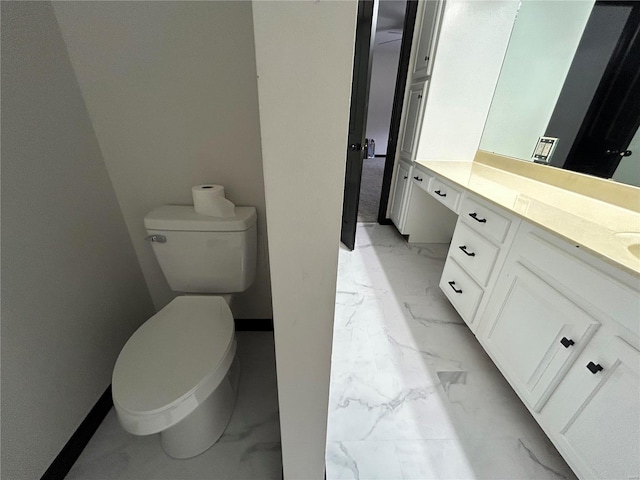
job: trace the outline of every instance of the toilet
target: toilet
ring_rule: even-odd
[[[236,342],[233,316],[223,294],[239,293],[249,288],[255,277],[257,245],[256,224],[256,211],[254,207],[235,207],[235,217],[221,218],[199,215],[192,206],[164,206],[153,210],[143,219],[148,236],[163,273],[173,291],[182,293],[142,325],[125,344],[115,364],[112,380],[112,393],[115,410],[122,427],[130,433],[137,435],[159,434],[161,445],[167,454],[175,458],[191,458],[210,448],[222,435],[231,417],[236,400],[240,371],[239,361],[236,357]]]

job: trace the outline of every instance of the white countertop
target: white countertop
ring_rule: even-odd
[[[611,264],[623,269],[636,276],[640,276],[640,258],[631,253],[629,246],[640,255],[640,216],[638,212],[537,180],[478,162],[421,161],[417,160],[415,165],[421,169],[432,172],[517,215],[587,250]]]

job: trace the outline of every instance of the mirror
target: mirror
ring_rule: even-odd
[[[550,165],[640,186],[640,52],[640,2],[618,0],[614,2],[587,0],[522,0],[513,29],[480,144],[480,149],[530,162],[539,137],[554,137],[559,139],[550,159]]]

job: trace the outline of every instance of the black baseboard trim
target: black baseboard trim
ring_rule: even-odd
[[[382,225],[392,225],[393,223],[391,219],[389,218],[384,218],[383,220],[379,221],[379,224]]]
[[[273,318],[267,319],[234,319],[236,331],[273,331],[274,329]]]
[[[78,458],[113,405],[111,390],[111,386],[109,386],[71,437],[46,471],[41,478],[41,480],[60,480],[64,479]]]

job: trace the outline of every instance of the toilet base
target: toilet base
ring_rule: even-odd
[[[194,457],[207,450],[221,437],[228,424],[234,409],[240,376],[240,362],[236,354],[228,373],[218,387],[192,413],[175,425],[161,432],[160,437],[161,446],[168,455],[174,458],[182,459]]]

